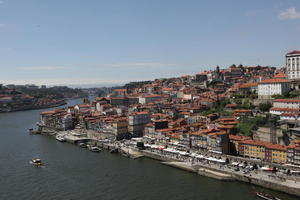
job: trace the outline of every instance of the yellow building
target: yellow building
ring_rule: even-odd
[[[266,147],[266,160],[270,162],[283,164],[287,163],[287,146],[282,145],[278,144],[271,144]]]
[[[240,153],[242,150],[242,155],[246,157],[255,158],[274,163],[278,163],[282,164],[287,163],[287,146],[282,145],[278,144],[273,144],[269,142],[251,140],[248,140],[240,142],[239,151]]]
[[[255,158],[263,160],[265,159],[265,149],[266,145],[270,144],[270,143],[262,141],[248,140],[244,141],[242,141],[241,144],[243,147],[243,154],[246,157]]]

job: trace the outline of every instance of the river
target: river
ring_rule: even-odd
[[[61,143],[50,137],[39,135],[31,135],[27,133],[28,128],[32,128],[39,119],[39,113],[47,109],[36,110],[7,113],[0,113],[0,199],[3,200],[63,200],[78,200],[80,199],[91,200],[99,199],[104,200],[115,200],[119,199],[126,200],[212,200],[217,199],[230,200],[238,199],[249,200],[257,199],[254,194],[255,190],[264,191],[287,200],[295,200],[298,198],[281,193],[267,190],[247,184],[239,182],[226,182],[216,180],[166,166],[161,164],[157,161],[145,158],[134,160],[115,154],[111,154],[105,151],[98,153],[94,153],[71,144]],[[39,157],[45,161],[45,167],[41,168],[37,168],[29,164],[29,160],[34,157]],[[82,100],[69,100],[69,105],[80,102]]]

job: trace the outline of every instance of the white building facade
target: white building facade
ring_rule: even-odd
[[[288,78],[289,79],[293,80],[298,79],[300,79],[300,52],[299,50],[295,50],[295,51],[290,52],[287,54],[286,55],[286,70]]]
[[[272,97],[272,95],[281,95],[290,91],[291,88],[290,81],[286,79],[266,79],[268,80],[264,80],[258,84],[258,98],[261,99],[271,99]]]
[[[150,118],[150,114],[147,112],[138,112],[131,114],[129,117],[129,125],[136,125],[145,124],[149,123],[151,119]]]

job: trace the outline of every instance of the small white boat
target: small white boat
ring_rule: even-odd
[[[89,146],[89,150],[93,152],[100,152],[101,150],[101,149],[95,146],[91,146],[90,148]]]
[[[65,139],[63,135],[56,135],[56,140],[60,141],[61,142],[65,142]]]
[[[30,164],[34,165],[38,167],[42,166],[43,164],[41,160],[42,159],[36,158],[34,160],[33,158],[30,162]]]

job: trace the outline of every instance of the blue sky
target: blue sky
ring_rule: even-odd
[[[108,84],[116,84],[133,81],[175,76],[195,73],[214,68],[217,64],[224,68],[232,64],[284,66],[284,54],[291,50],[300,49],[300,1],[296,0],[209,0],[205,1],[197,0],[0,0],[0,83],[13,83],[20,84],[29,83],[53,85]]]

